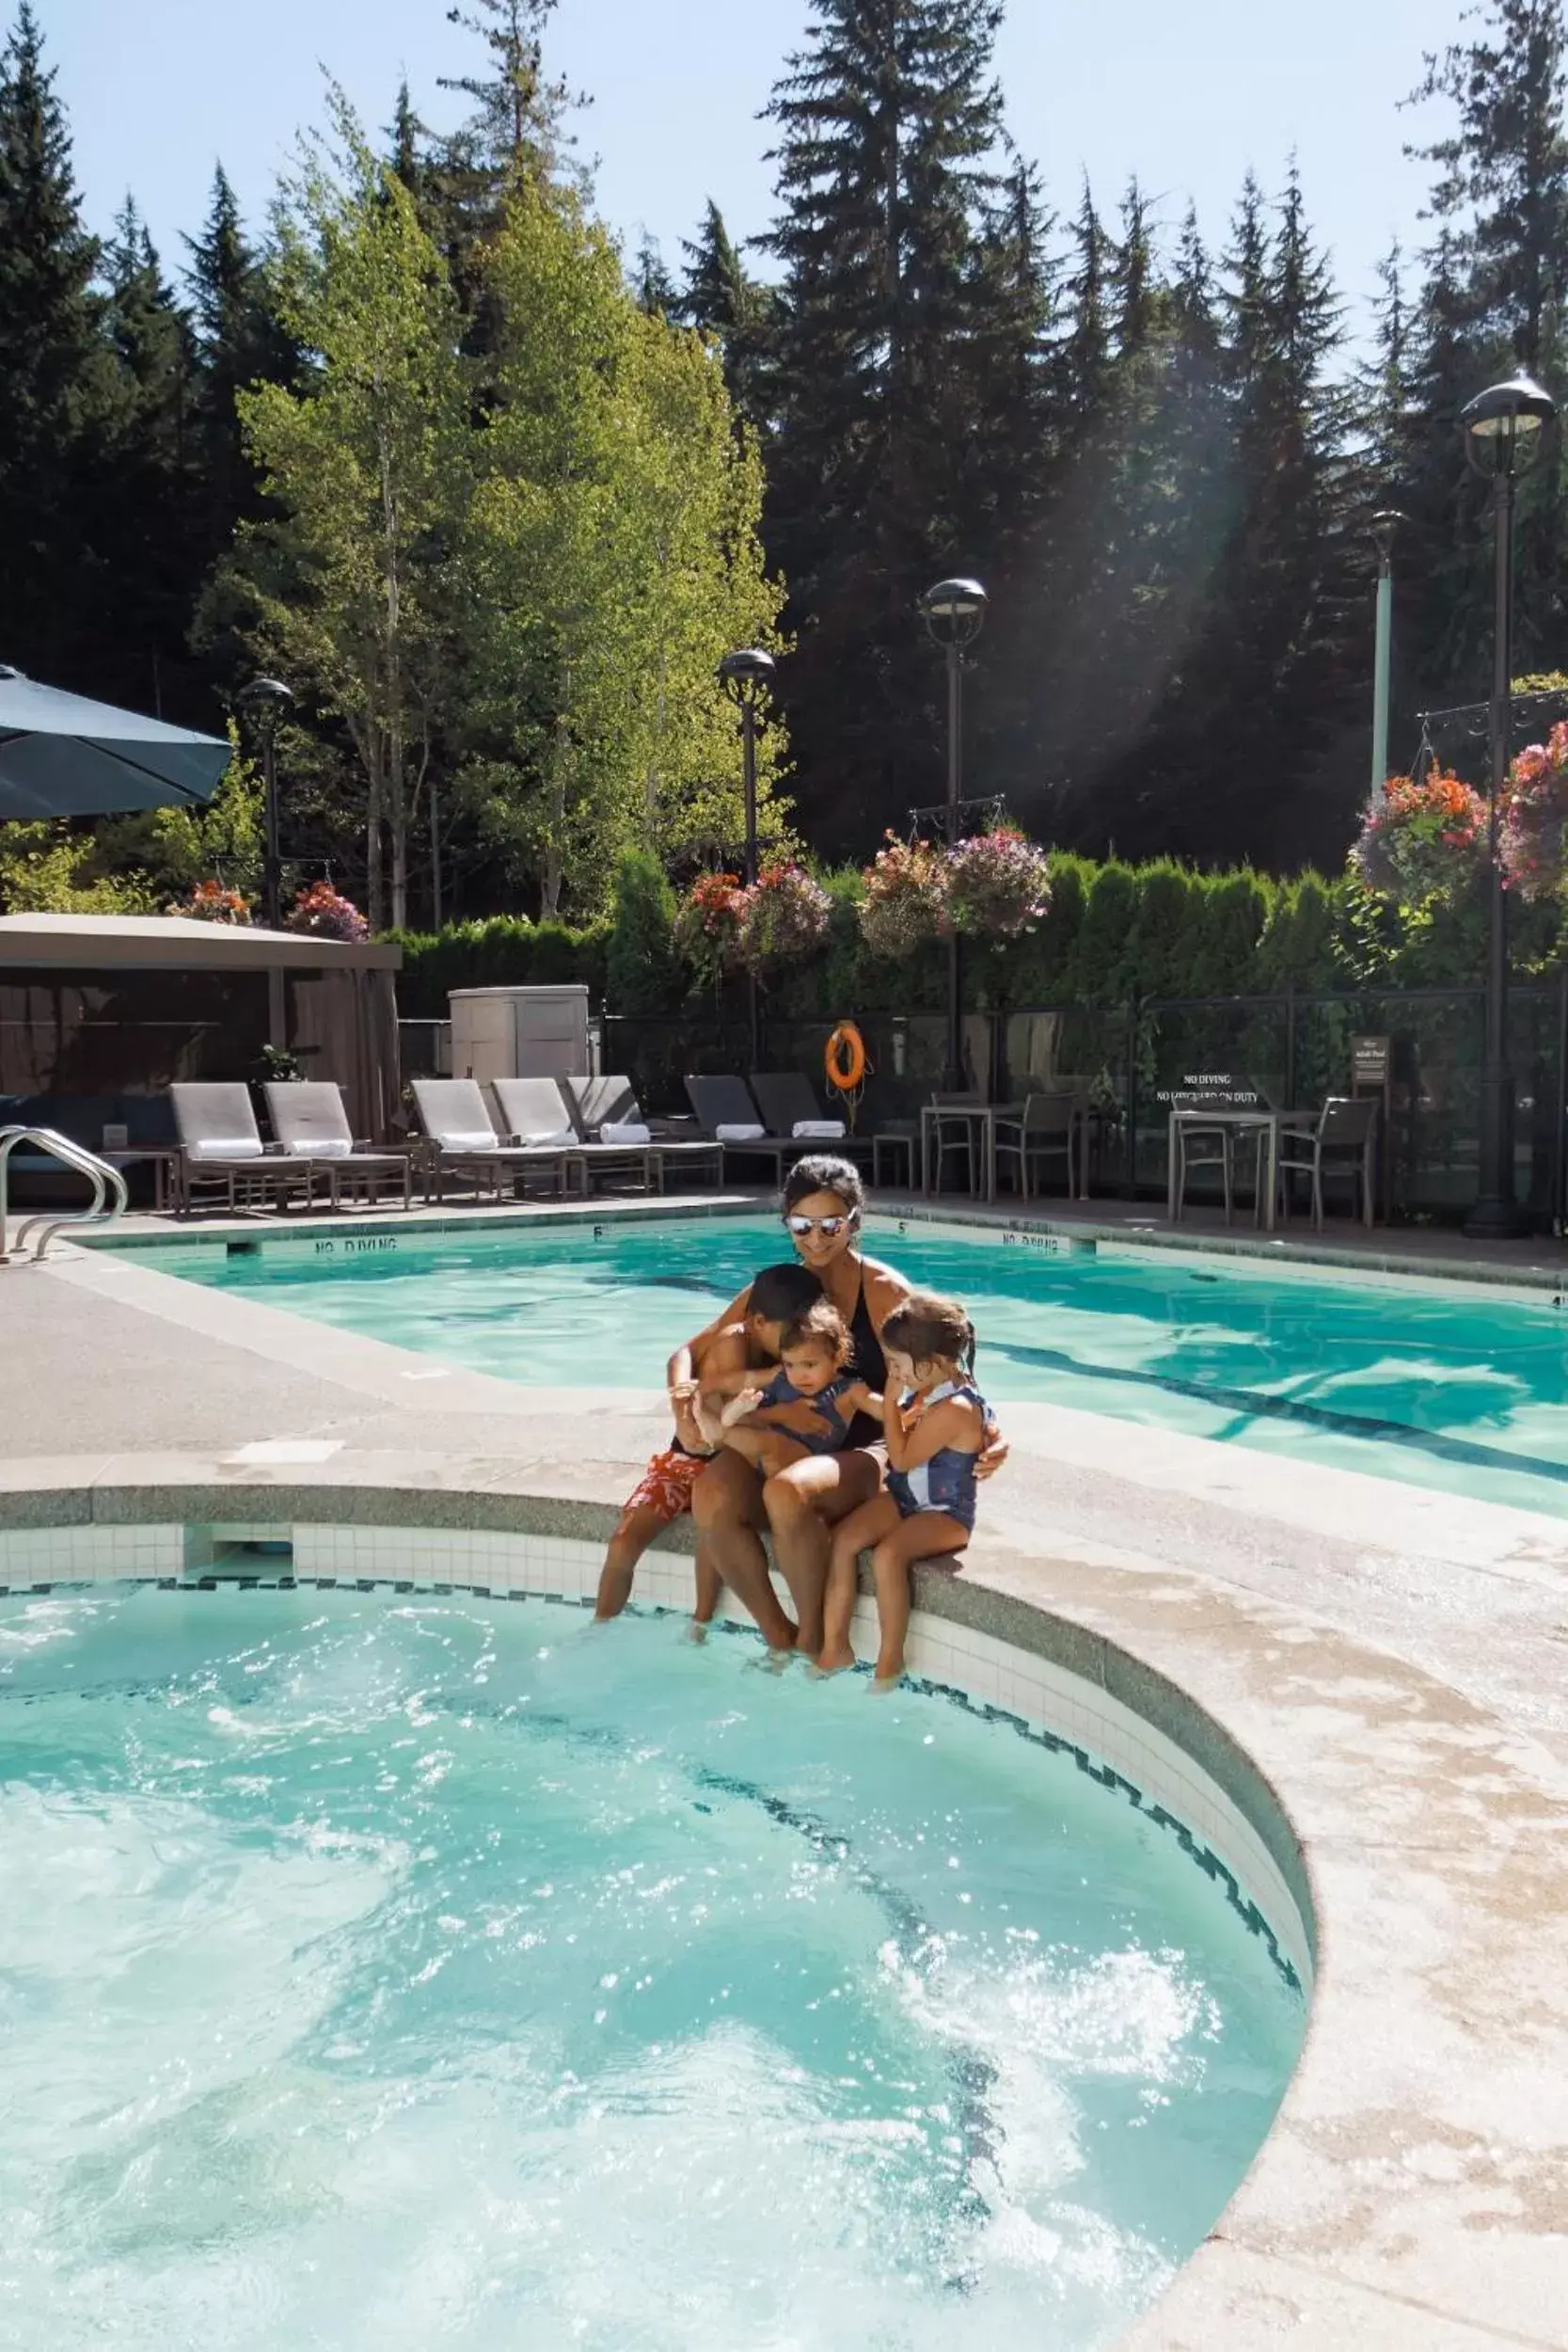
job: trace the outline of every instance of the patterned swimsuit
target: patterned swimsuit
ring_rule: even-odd
[[[887,1486],[903,1518],[927,1513],[946,1515],[972,1532],[976,1515],[976,1454],[945,1446],[918,1467],[903,1471],[888,1469]],[[927,1394],[927,1409],[955,1399],[974,1404],[979,1408],[983,1423],[990,1421],[989,1407],[973,1383],[942,1383]]]
[[[850,1369],[841,1373],[826,1389],[808,1398],[797,1390],[781,1368],[763,1393],[763,1407],[805,1403],[821,1424],[817,1429],[788,1428],[778,1432],[803,1445],[814,1456],[843,1451],[849,1442],[849,1427],[841,1409],[841,1400],[860,1376]]]

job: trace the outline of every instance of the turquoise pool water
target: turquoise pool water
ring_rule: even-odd
[[[667,1619],[593,1626],[563,1606],[280,1591],[187,1593],[115,1588],[0,1600],[0,2076],[1,2336],[44,2352],[552,2351],[978,2352],[1026,2343],[1073,2352],[1109,2344],[1212,2226],[1268,2128],[1301,2044],[1303,2000],[1174,1839],[1071,1765],[931,1695],[868,1703],[863,1686],[760,1673],[749,1636],[692,1647]]]
[[[980,1379],[992,1399],[1043,1401],[1568,1517],[1568,1314],[1544,1294],[1537,1303],[1449,1286],[1316,1276],[1117,1245],[1068,1255],[873,1220],[867,1243],[916,1282],[965,1298],[980,1331]],[[776,1220],[744,1217],[546,1227],[535,1231],[361,1240],[261,1242],[251,1255],[172,1246],[139,1254],[141,1262],[455,1363],[541,1386],[659,1386],[668,1351],[741,1288],[758,1264],[787,1253]]]

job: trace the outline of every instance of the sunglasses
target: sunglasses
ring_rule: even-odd
[[[815,1232],[829,1239],[833,1239],[856,1222],[858,1212],[851,1212],[846,1215],[816,1217],[793,1214],[786,1216],[783,1221],[793,1237],[802,1238]]]

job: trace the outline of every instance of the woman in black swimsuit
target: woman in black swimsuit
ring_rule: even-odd
[[[754,1617],[771,1649],[798,1648],[815,1659],[822,1645],[822,1610],[831,1543],[829,1528],[875,1495],[880,1483],[879,1426],[863,1413],[851,1423],[847,1449],[799,1462],[764,1483],[752,1467],[732,1452],[721,1453],[695,1482],[691,1506],[705,1552],[724,1581]],[[887,1369],[879,1334],[889,1313],[910,1295],[910,1285],[894,1269],[862,1255],[858,1243],[865,1199],[860,1174],[850,1163],[837,1156],[813,1154],[795,1163],[784,1188],[783,1211],[794,1248],[850,1327],[854,1351],[849,1369],[876,1393],[884,1389]],[[745,1316],[749,1290],[728,1307],[699,1338],[670,1359],[671,1386],[690,1378],[691,1356],[708,1337]],[[793,1597],[800,1625],[792,1625],[774,1596],[760,1534],[765,1525],[771,1533],[778,1564]],[[982,1476],[999,1467],[1007,1449],[994,1438],[977,1467]]]

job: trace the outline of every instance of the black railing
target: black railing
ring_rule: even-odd
[[[1159,1198],[1165,1188],[1169,1095],[1221,1072],[1257,1086],[1283,1107],[1309,1107],[1350,1089],[1353,1038],[1377,1035],[1392,1041],[1384,1176],[1386,1206],[1394,1219],[1457,1219],[1477,1195],[1484,991],[1464,987],[1020,1007],[965,1016],[966,1059],[974,1081],[997,1099],[1018,1099],[1036,1084],[1070,1076],[1085,1084],[1096,1107],[1096,1189],[1128,1198]],[[1568,971],[1547,981],[1516,981],[1511,994],[1511,1057],[1515,1081],[1515,1179],[1518,1197],[1541,1227],[1561,1232],[1566,1222],[1564,1116],[1568,1093]],[[664,1020],[605,1019],[604,1067],[631,1073],[648,1108],[684,1111],[687,1072],[746,1071],[750,1047],[744,1023],[706,1007]],[[873,1071],[858,1115],[863,1124],[911,1113],[940,1081],[945,1058],[945,1018],[939,1010],[862,1017]],[[827,1023],[764,1017],[763,1060],[768,1068],[803,1071],[822,1093]]]

